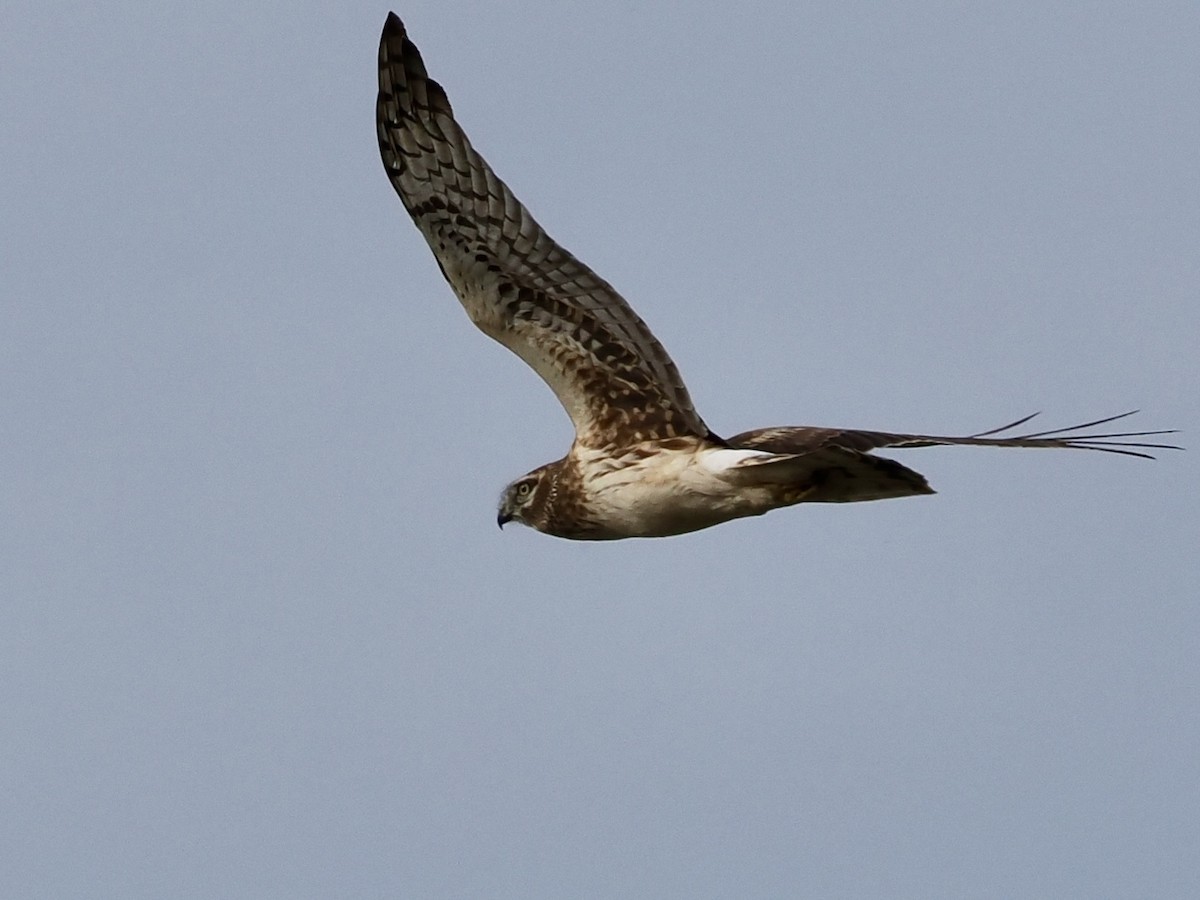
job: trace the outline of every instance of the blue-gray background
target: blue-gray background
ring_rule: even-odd
[[[0,34],[0,510],[0,894],[6,897],[1195,897],[1199,892],[1200,483],[1189,453],[1149,462],[1085,453],[935,449],[896,454],[931,477],[939,496],[856,506],[798,508],[672,540],[582,546],[494,524],[494,499],[505,482],[567,449],[570,423],[535,375],[469,325],[384,177],[372,133],[380,4],[23,4],[9,5]],[[1200,332],[1200,7],[1193,3],[1078,3],[450,4],[437,0],[399,9],[477,145],[553,234],[622,290],[670,348],[707,420],[720,432],[785,422],[968,433],[1043,408],[1049,426],[1144,406],[1139,425],[1197,430]]]

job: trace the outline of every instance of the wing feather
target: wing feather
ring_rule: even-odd
[[[608,283],[552,240],[471,145],[456,121],[443,88],[428,77],[421,56],[398,17],[389,13],[380,42],[377,117],[379,145],[384,166],[405,207],[428,242],[443,273],[474,323],[529,364],[549,385],[572,418],[580,443],[602,447],[687,435],[708,435],[673,361],[637,314]]]
[[[1154,458],[1145,450],[1162,449],[1183,449],[1175,445],[1126,439],[1152,437],[1176,432],[1168,430],[1082,434],[1077,433],[1133,415],[1136,410],[1070,427],[1004,437],[998,436],[1029,421],[1033,414],[1006,425],[968,436],[954,437],[808,427],[782,427],[759,429],[737,435],[726,440],[730,447],[764,450],[775,453],[810,453],[829,448],[838,448],[865,453],[886,447],[909,448],[943,445],[1085,449],[1148,458]]]

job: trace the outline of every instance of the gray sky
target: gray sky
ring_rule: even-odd
[[[1200,486],[1191,452],[1150,462],[1083,453],[930,448],[895,455],[930,477],[938,496],[841,507],[801,507],[675,539],[589,546],[495,525],[494,500],[506,481],[566,451],[571,426],[551,394],[518,360],[471,328],[382,173],[373,132],[376,43],[388,7],[375,4],[16,4],[0,30],[0,419],[0,806],[0,895],[7,897],[1193,897],[1200,893],[1200,662]],[[1200,410],[1199,8],[1195,3],[1018,3],[607,4],[414,2],[398,9],[477,146],[553,235],[624,292],[674,355],[706,420],[719,432],[800,423],[968,433],[1043,409],[1048,428],[1141,406],[1142,427],[1181,427],[1194,447]]]

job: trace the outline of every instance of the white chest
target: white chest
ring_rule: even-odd
[[[764,513],[776,505],[769,489],[737,483],[728,474],[733,465],[750,455],[765,455],[758,451],[740,451],[708,448],[664,449],[651,446],[633,448],[617,458],[600,454],[578,453],[590,512],[614,537],[675,535],[701,529],[735,518]]]

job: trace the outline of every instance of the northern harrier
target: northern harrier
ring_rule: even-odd
[[[878,448],[959,445],[1080,448],[1145,457],[1143,450],[1170,446],[1129,440],[1168,432],[1079,433],[1123,417],[1113,416],[1070,428],[1008,437],[996,436],[1029,420],[963,438],[809,427],[774,427],[721,438],[699,416],[674,363],[637,314],[608,283],[552,240],[471,145],[455,118],[444,90],[427,76],[422,59],[399,18],[389,13],[379,49],[378,138],[384,167],[409,214],[428,242],[442,272],[474,323],[529,364],[554,391],[575,425],[575,439],[566,457],[539,467],[505,487],[498,510],[499,525],[514,520],[558,537],[593,540],[676,535],[803,502],[853,502],[933,493],[923,476],[894,461],[871,454]]]

